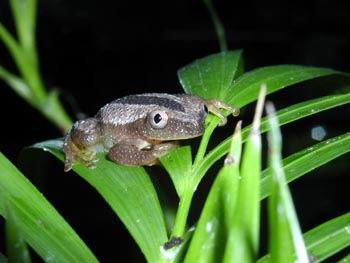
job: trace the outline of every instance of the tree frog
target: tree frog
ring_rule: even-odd
[[[219,110],[224,109],[229,111],[235,116],[239,115],[239,110],[216,99],[205,100],[197,96],[182,94],[149,93],[147,94],[131,95],[117,99],[103,106],[94,117],[77,121],[65,137],[63,145],[63,150],[65,154],[65,171],[69,171],[74,163],[79,162],[90,168],[94,168],[98,160],[97,152],[106,152],[110,160],[119,164],[133,166],[153,165],[157,163],[159,157],[167,153],[178,145],[177,141],[196,137],[203,134],[205,126],[206,109],[221,118],[221,125],[226,124],[226,119]]]

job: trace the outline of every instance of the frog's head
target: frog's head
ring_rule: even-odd
[[[147,116],[143,120],[143,125],[137,125],[138,128],[142,127],[141,134],[148,139],[162,141],[188,139],[202,135],[204,130],[204,120],[207,113],[206,112],[203,100],[199,97],[187,95],[171,95],[175,98],[170,103],[150,106]]]

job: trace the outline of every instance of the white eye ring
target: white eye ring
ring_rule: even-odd
[[[156,129],[160,129],[165,127],[167,125],[168,121],[168,116],[166,112],[158,110],[154,110],[156,111],[151,112],[148,117],[149,122],[152,127]]]

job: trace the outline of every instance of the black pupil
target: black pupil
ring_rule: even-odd
[[[154,121],[157,125],[162,119],[162,116],[158,113],[154,116]]]

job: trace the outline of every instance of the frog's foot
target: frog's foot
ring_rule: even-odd
[[[96,153],[96,148],[99,144],[100,140],[100,132],[98,120],[94,118],[89,118],[84,120],[78,121],[75,123],[70,131],[66,136],[63,146],[63,150],[65,154],[65,164],[64,171],[69,171],[76,162],[79,162],[85,166],[89,168],[95,168],[98,160]]]
[[[172,142],[173,143],[165,143],[159,144],[152,146],[148,145],[148,147],[141,149],[137,146],[132,144],[124,143],[116,144],[109,150],[108,155],[109,159],[116,163],[124,165],[133,166],[142,166],[146,165],[150,166],[158,164],[158,158],[164,155],[170,151],[178,146],[177,144]]]
[[[79,149],[76,145],[71,139],[69,136],[68,138],[66,138],[64,143],[63,148],[65,155],[64,167],[64,171],[67,172],[72,169],[73,165],[78,162],[91,169],[95,168],[98,161],[98,159],[96,155],[96,151],[92,149]]]
[[[204,102],[209,112],[215,115],[221,119],[219,126],[224,126],[227,122],[227,118],[222,114],[220,110],[223,109],[228,111],[234,116],[238,116],[240,112],[241,111],[237,108],[232,107],[232,106],[227,104],[220,100],[214,99],[209,99],[211,100],[207,100]]]

